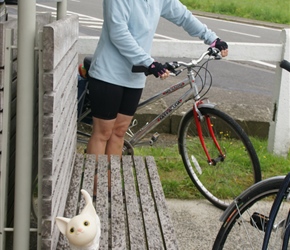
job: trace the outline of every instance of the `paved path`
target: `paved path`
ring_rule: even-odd
[[[221,224],[219,219],[223,211],[215,207],[209,202],[206,200],[187,200],[167,199],[168,209],[169,209],[171,218],[174,225],[178,241],[179,241],[180,250],[208,250],[212,249],[212,246]]]

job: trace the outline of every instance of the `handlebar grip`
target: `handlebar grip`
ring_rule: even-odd
[[[134,65],[132,68],[132,73],[146,73],[147,72],[148,74],[148,68],[142,65]]]
[[[143,73],[147,76],[150,75],[150,74],[147,67],[146,67],[142,65],[133,65],[132,68],[132,73]]]
[[[289,73],[290,71],[290,62],[286,60],[282,60],[280,63],[280,67],[288,71]]]
[[[143,73],[147,76],[151,74],[150,72],[149,74],[148,68],[142,65],[133,65],[131,70],[133,74],[134,73]],[[177,62],[167,63],[167,62],[163,65],[164,67],[164,68],[177,75],[177,74],[181,73],[176,71],[175,72],[175,68],[179,67],[178,66]]]

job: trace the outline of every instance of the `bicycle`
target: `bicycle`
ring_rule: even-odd
[[[272,177],[255,184],[239,195],[226,210],[220,219],[222,224],[215,240],[213,247],[214,250],[227,249],[260,249],[264,250],[269,249],[280,249],[284,250],[288,249],[289,242],[290,228],[290,173],[285,176]],[[284,59],[279,65],[290,72],[290,63]]]
[[[255,150],[250,140],[244,131],[233,118],[216,108],[215,104],[209,102],[208,98],[204,97],[212,85],[212,77],[207,67],[209,62],[213,60],[221,59],[218,49],[210,48],[196,60],[192,60],[186,63],[181,61],[168,63],[164,65],[171,71],[171,75],[176,76],[183,72],[187,72],[187,78],[143,101],[139,103],[138,110],[147,105],[155,102],[162,98],[171,94],[176,91],[189,85],[189,90],[185,91],[182,95],[154,119],[145,125],[134,134],[131,129],[136,125],[135,119],[128,130],[129,138],[124,141],[123,154],[134,154],[134,148],[137,144],[142,143],[142,139],[151,131],[185,103],[191,100],[193,101],[192,107],[183,117],[179,125],[178,140],[178,148],[187,172],[193,182],[202,195],[219,208],[224,209],[228,206],[235,197],[248,187],[261,180],[261,174],[259,160]],[[85,118],[90,111],[90,108],[86,106],[81,113],[78,123]],[[132,71],[138,73],[148,70],[141,66],[133,66]],[[149,142],[150,146],[157,140],[159,135],[155,132]],[[221,194],[221,190],[226,191],[226,194]],[[88,66],[84,66],[88,70]]]

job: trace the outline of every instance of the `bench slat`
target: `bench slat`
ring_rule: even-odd
[[[112,242],[112,248],[117,250],[122,249],[126,249],[126,231],[124,214],[124,210],[122,190],[122,180],[120,162],[120,156],[111,156],[111,182],[115,184],[111,186],[111,216],[112,220],[111,224]]]
[[[148,246],[149,249],[164,249],[162,238],[160,230],[158,223],[158,219],[157,214],[155,210],[154,202],[152,197],[148,179],[148,177],[144,161],[142,157],[136,156],[134,158],[137,180],[140,196],[141,205],[144,221],[145,227]]]
[[[87,154],[86,156],[84,170],[83,174],[83,178],[82,189],[86,190],[91,196],[92,198],[93,196],[94,178],[95,174],[95,170],[96,156],[92,154]],[[83,196],[81,196],[80,206],[78,214],[79,213],[83,210],[83,209],[85,205],[85,200]]]
[[[84,156],[81,154],[76,154],[76,156],[73,170],[68,193],[66,203],[66,207],[64,213],[64,217],[68,218],[72,218],[76,215],[78,206],[79,194],[78,190],[80,190],[81,181],[83,165],[84,163]],[[57,250],[65,249],[69,249],[69,244],[67,238],[62,234],[60,234],[57,247]]]
[[[109,237],[109,231],[108,210],[108,160],[107,156],[103,155],[99,155],[98,158],[97,175],[98,173],[97,182],[97,192],[96,207],[96,211],[100,218],[101,224],[101,232],[100,245],[100,249],[108,249]]]
[[[122,161],[123,173],[125,193],[126,204],[127,216],[129,232],[128,238],[129,236],[130,245],[131,249],[145,249],[146,247],[145,234],[143,224],[143,220],[138,200],[136,194],[136,188],[135,181],[134,177],[135,171],[133,171],[133,161],[131,156],[123,156]]]
[[[166,246],[166,249],[168,250],[172,249],[177,250],[178,248],[175,232],[171,219],[170,219],[167,206],[165,202],[165,198],[156,166],[156,164],[154,158],[155,157],[150,156],[146,157],[146,164],[148,171],[149,177],[150,183],[151,181],[152,190],[157,208],[158,218],[159,216],[160,223],[162,230],[162,232]]]

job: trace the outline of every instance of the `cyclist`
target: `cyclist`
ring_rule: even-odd
[[[103,0],[103,11],[104,21],[101,36],[92,60],[89,72],[90,77],[89,82],[89,89],[92,113],[93,117],[93,130],[87,146],[87,153],[98,155],[121,155],[124,140],[124,136],[135,112],[144,87],[146,78],[143,73],[131,73],[132,65],[143,65],[148,67],[148,71],[156,77],[163,79],[169,77],[169,71],[165,69],[163,65],[152,58],[150,54],[153,39],[160,17],[164,18],[183,28],[186,31],[193,37],[199,37],[204,43],[215,47],[221,50],[221,56],[227,56],[228,52],[228,48],[227,43],[219,39],[217,35],[203,24],[178,0]]]

